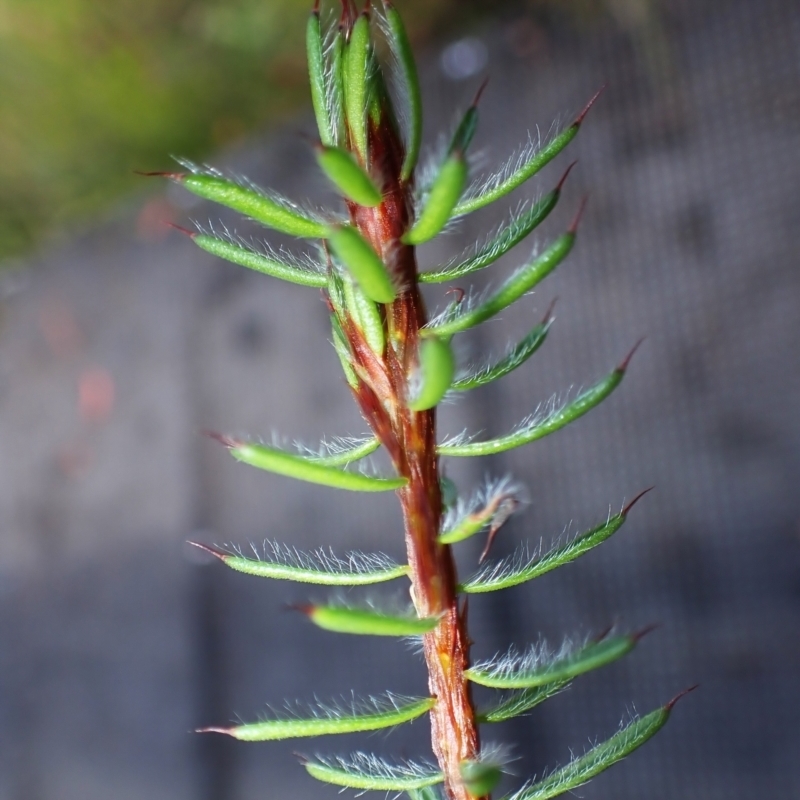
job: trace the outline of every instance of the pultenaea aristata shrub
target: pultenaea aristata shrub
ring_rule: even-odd
[[[401,19],[390,1],[358,11],[353,0],[342,0],[341,12],[324,23],[318,7],[312,11],[306,32],[312,99],[320,136],[313,149],[320,168],[342,196],[343,208],[324,215],[304,209],[276,194],[188,163],[186,173],[169,175],[194,194],[227,206],[272,229],[320,243],[314,263],[202,229],[190,236],[206,251],[269,276],[324,291],[330,312],[333,342],[354,397],[373,434],[308,453],[218,436],[235,458],[260,469],[343,490],[396,493],[403,511],[408,562],[400,565],[379,554],[359,554],[340,559],[327,552],[305,555],[276,544],[258,559],[207,547],[231,568],[252,575],[330,586],[363,586],[391,580],[409,580],[411,605],[405,613],[334,602],[302,608],[319,627],[347,634],[420,638],[428,676],[429,696],[369,698],[351,705],[317,705],[305,716],[274,716],[234,727],[209,729],[247,742],[376,730],[430,715],[434,759],[426,763],[392,762],[364,753],[309,759],[303,765],[313,777],[337,786],[408,794],[417,800],[489,798],[503,771],[501,753],[480,745],[480,728],[523,714],[563,689],[572,679],[624,656],[634,648],[641,634],[610,634],[553,652],[541,645],[472,664],[464,600],[468,595],[508,589],[569,563],[606,540],[624,524],[632,503],[591,530],[534,557],[484,561],[492,536],[518,505],[511,481],[494,482],[471,500],[452,497],[452,486],[440,473],[440,459],[491,455],[524,445],[559,430],[601,403],[623,380],[630,356],[588,390],[548,414],[531,416],[506,435],[487,440],[465,437],[438,442],[435,409],[444,396],[486,385],[522,365],[543,343],[550,327],[550,313],[498,361],[459,371],[450,339],[492,317],[528,293],[562,262],[574,245],[580,212],[569,229],[505,280],[495,292],[472,300],[459,291],[441,314],[429,320],[420,293],[420,284],[438,284],[463,278],[492,264],[537,228],[558,202],[567,171],[556,187],[537,202],[523,206],[495,234],[462,257],[432,271],[418,272],[415,247],[434,238],[451,222],[508,195],[559,154],[577,134],[590,106],[542,147],[526,147],[493,175],[469,184],[467,153],[478,122],[477,97],[425,178],[416,170],[422,131],[420,92],[416,69]],[[615,735],[512,795],[513,800],[543,800],[568,792],[629,754],[664,726],[675,700],[623,726]],[[489,539],[477,571],[465,579],[457,577],[451,547],[486,529]],[[384,478],[358,468],[358,461],[382,446],[395,470]],[[505,690],[492,707],[475,709],[470,684]],[[394,74],[391,83],[372,43],[378,32],[388,45]]]

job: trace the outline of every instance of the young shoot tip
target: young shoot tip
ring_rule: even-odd
[[[665,711],[671,711],[677,703],[679,701],[684,697],[695,690],[695,689],[699,688],[700,684],[696,684],[682,691],[673,698],[663,707]]]
[[[646,337],[641,337],[635,344],[619,365],[616,367],[615,372],[623,374],[627,371],[629,365],[634,355],[638,349],[645,340]]]
[[[582,219],[588,200],[588,194],[585,194],[582,199],[573,220],[567,230],[567,234],[576,235],[578,227]]]
[[[605,90],[607,88],[607,84],[603,84],[588,102],[573,122],[572,127],[579,127],[590,110],[596,101]]]
[[[655,488],[655,486],[651,486],[637,494],[634,498],[625,505],[621,512],[621,517],[626,517],[628,513],[635,504],[645,495],[651,491]]]

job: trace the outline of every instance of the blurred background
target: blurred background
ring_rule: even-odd
[[[303,48],[307,3],[291,0],[0,0],[0,800],[327,798],[335,791],[308,778],[291,752],[426,754],[428,733],[423,722],[388,734],[258,746],[190,733],[195,726],[256,718],[268,704],[358,694],[426,691],[421,660],[402,644],[347,639],[313,629],[284,606],[327,594],[230,573],[185,546],[186,539],[246,546],[270,537],[301,548],[365,549],[403,558],[400,518],[393,497],[344,496],[239,466],[201,431],[304,439],[365,432],[340,375],[319,295],[213,260],[164,224],[222,220],[248,234],[248,225],[171,187],[134,176],[134,170],[170,169],[174,153],[235,170],[300,200],[331,201],[300,133],[312,133]],[[398,5],[417,43],[426,109],[426,140],[431,149],[489,75],[475,145],[483,170],[505,159],[519,144],[570,120],[601,84],[609,86],[567,153],[501,207],[479,212],[419,252],[423,267],[443,262],[498,224],[515,204],[548,190],[571,159],[579,158],[558,208],[535,237],[542,244],[565,228],[584,192],[591,198],[574,254],[534,295],[459,343],[462,362],[497,353],[526,332],[557,295],[557,318],[545,348],[515,374],[442,410],[442,434],[468,429],[499,435],[555,394],[563,399],[607,372],[640,336],[647,337],[621,388],[600,409],[554,436],[495,459],[446,463],[447,472],[465,492],[510,471],[527,487],[529,504],[497,537],[495,556],[585,530],[649,485],[656,485],[611,541],[573,565],[523,587],[475,599],[470,609],[478,658],[516,644],[661,624],[627,659],[587,677],[527,717],[486,731],[486,739],[513,745],[517,760],[503,790],[612,734],[631,713],[649,711],[691,684],[701,684],[652,743],[580,791],[581,797],[622,800],[734,800],[800,797],[800,244],[800,7],[791,0],[460,0],[406,0]],[[458,548],[461,572],[473,570],[482,541]],[[527,244],[492,270],[495,283],[529,253]]]

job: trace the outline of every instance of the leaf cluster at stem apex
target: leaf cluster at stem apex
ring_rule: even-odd
[[[493,266],[536,231],[560,201],[572,163],[555,186],[534,203],[522,203],[504,224],[457,259],[419,272],[416,249],[442,234],[454,221],[518,190],[574,140],[597,94],[574,120],[541,146],[528,146],[487,177],[470,175],[469,149],[479,132],[481,85],[437,162],[418,171],[423,133],[420,81],[403,20],[391,0],[361,5],[343,0],[333,9],[313,7],[306,28],[309,81],[318,134],[308,150],[323,178],[339,193],[338,208],[317,210],[213,169],[181,161],[186,172],[162,174],[203,199],[223,205],[267,229],[297,238],[304,253],[296,255],[213,228],[184,231],[199,248],[266,276],[323,291],[330,317],[332,341],[346,380],[370,433],[365,437],[336,439],[313,450],[211,434],[240,462],[284,479],[306,481],[312,490],[395,493],[402,509],[407,563],[396,562],[379,553],[337,556],[324,548],[308,554],[278,543],[265,544],[263,555],[196,543],[229,567],[249,576],[355,589],[393,580],[409,583],[411,605],[384,609],[367,600],[318,599],[293,606],[322,632],[396,639],[410,637],[420,641],[429,685],[421,697],[384,696],[319,703],[234,726],[203,728],[249,742],[373,731],[429,717],[433,761],[389,760],[365,753],[302,759],[310,776],[338,787],[407,794],[413,800],[488,800],[503,772],[501,760],[481,743],[481,725],[501,722],[528,712],[592,670],[610,666],[633,650],[642,634],[606,635],[552,652],[544,644],[472,664],[465,596],[510,589],[567,565],[602,544],[622,527],[635,500],[588,531],[542,552],[524,547],[513,558],[483,562],[504,522],[522,506],[516,485],[504,478],[469,498],[461,497],[441,469],[441,458],[492,455],[534,442],[579,420],[619,388],[634,351],[608,374],[564,404],[533,413],[508,434],[483,441],[467,435],[439,443],[435,412],[444,399],[487,385],[528,364],[547,338],[553,324],[552,303],[538,325],[513,337],[517,342],[504,356],[463,368],[458,362],[455,338],[521,302],[563,262],[575,245],[583,201],[570,226],[532,256],[524,252],[520,266],[480,300],[461,289],[439,291],[447,305],[431,320],[421,296],[420,283],[443,284]],[[571,790],[643,745],[666,721],[674,702],[640,718],[539,782],[524,784],[510,800],[543,800]],[[458,579],[452,548],[484,531],[486,537],[477,572],[462,582]],[[475,710],[472,684],[506,692],[485,711]],[[389,466],[376,473],[367,460],[381,447]]]

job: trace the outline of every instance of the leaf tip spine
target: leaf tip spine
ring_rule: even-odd
[[[657,622],[649,625],[636,632],[630,634],[630,638],[632,639],[634,643],[638,643],[642,639],[650,633],[662,626],[663,623]]]
[[[227,728],[212,726],[194,729],[194,732],[202,734],[209,733],[216,733],[223,734],[235,737],[235,728]]]
[[[189,540],[186,543],[192,546],[215,557],[224,562],[227,556],[226,553],[212,546]]]
[[[554,313],[553,315],[554,308],[558,300],[558,296],[555,296],[551,301],[547,308],[540,324],[543,326],[549,326],[553,322],[554,318]]]
[[[229,449],[235,449],[244,445],[245,443],[227,435],[217,432],[209,430],[205,430],[201,433],[209,438],[218,442]]]
[[[638,501],[645,495],[651,491],[656,487],[654,486],[650,486],[640,492],[630,501],[626,504],[620,513],[621,517],[625,518],[629,512]]]
[[[698,683],[680,692],[667,703],[664,705],[663,710],[667,712],[671,712],[675,705],[684,697],[698,688],[699,688],[700,684]]]
[[[580,127],[587,115],[597,100],[608,86],[604,83],[591,98],[574,120],[571,127]]]
[[[470,108],[477,109],[479,103],[482,95],[488,84],[491,76],[487,76],[482,82],[479,87],[475,95]]]
[[[641,337],[635,344],[619,365],[616,367],[615,372],[621,375],[625,374],[634,355],[644,341],[646,337]]]
[[[570,225],[567,230],[567,234],[573,236],[577,235],[577,230],[583,216],[588,200],[588,194],[585,194],[581,200],[579,207]]]
[[[175,230],[187,236],[191,239],[193,239],[197,236],[197,232],[186,228],[173,222],[167,220],[164,224],[170,228]]]
[[[566,180],[574,166],[578,163],[578,159],[576,159],[571,163],[570,163],[562,175],[555,187],[554,192],[556,194],[560,194],[564,184],[565,184]]]
[[[164,171],[145,171],[135,170],[134,174],[145,177],[161,177],[173,180],[181,180],[185,178],[185,173]]]

